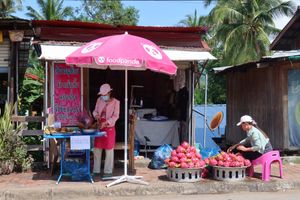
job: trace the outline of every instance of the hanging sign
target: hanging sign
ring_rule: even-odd
[[[81,110],[81,72],[79,67],[69,66],[63,63],[55,63],[54,66],[54,110],[55,120],[61,122],[61,126],[77,126],[77,118],[80,114]]]

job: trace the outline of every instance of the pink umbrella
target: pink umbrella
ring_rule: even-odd
[[[126,32],[126,34],[109,36],[97,39],[92,41],[81,47],[74,52],[70,55],[66,57],[66,64],[75,64],[79,66],[85,67],[96,68],[101,68],[106,69],[108,66],[112,69],[125,70],[126,68],[129,70],[150,69],[150,70],[168,74],[175,74],[177,69],[176,65],[175,65],[159,47],[152,42],[146,39],[139,37],[131,35]]]
[[[131,35],[126,32],[125,34],[109,36],[94,40],[84,45],[65,58],[67,64],[73,64],[82,67],[106,69],[108,67],[115,70],[125,70],[125,137],[124,160],[127,161],[127,150],[128,146],[127,141],[127,113],[128,97],[127,86],[128,70],[144,70],[149,69],[153,71],[164,73],[171,75],[175,74],[177,69],[176,65],[174,64],[160,48],[152,42],[143,38]],[[124,175],[120,177],[115,181],[107,185],[107,187],[116,184],[127,181],[129,182],[147,184],[149,183],[139,180],[135,180],[141,176],[127,176],[127,166],[124,161]]]

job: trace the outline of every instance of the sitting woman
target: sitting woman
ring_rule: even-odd
[[[228,148],[227,152],[232,152],[232,150],[235,154],[237,152],[241,153],[243,157],[252,161],[259,157],[263,154],[273,150],[271,144],[267,135],[261,129],[256,126],[256,122],[252,119],[252,117],[248,115],[245,115],[240,118],[240,122],[237,123],[237,126],[241,126],[242,130],[246,132],[247,133],[247,137],[238,143]]]

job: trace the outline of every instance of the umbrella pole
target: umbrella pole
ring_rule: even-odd
[[[125,113],[124,111],[125,115],[124,117],[125,121],[125,139],[124,156],[124,175],[127,176],[127,157],[128,141],[128,71],[126,66],[125,71],[125,107],[124,105],[125,109]]]
[[[127,173],[127,156],[128,142],[127,138],[128,138],[128,115],[128,89],[127,91],[128,85],[128,70],[126,66],[125,71],[125,112],[125,138],[124,157],[124,175],[117,177],[113,177],[108,179],[116,179],[116,180],[105,186],[108,187],[124,182],[128,182],[132,183],[148,185],[149,183],[146,182],[141,180],[136,180],[142,178],[142,176],[128,176]]]

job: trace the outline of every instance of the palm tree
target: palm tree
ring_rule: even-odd
[[[195,8],[194,15],[186,15],[186,18],[180,21],[179,24],[187,27],[194,27],[201,26],[205,25],[206,17],[204,16],[199,16],[198,18],[197,14],[197,10]]]
[[[37,11],[30,6],[28,6],[26,7],[28,11],[26,14],[29,17],[35,20],[54,20],[65,19],[72,16],[73,12],[73,8],[71,7],[63,7],[63,4],[64,0],[37,0],[37,3],[40,9],[40,12]]]
[[[275,29],[274,18],[282,16],[289,16],[293,15],[295,8],[294,4],[290,1],[272,0],[264,1],[266,0],[218,0],[216,5],[209,14],[209,22],[212,26],[215,34],[213,37],[218,43],[218,45],[223,46],[224,52],[223,59],[223,64],[235,65],[247,62],[259,60],[262,56],[270,54],[268,48],[270,43],[269,38],[272,35],[280,31],[276,28]]]
[[[15,13],[18,10],[22,10],[22,0],[0,0],[0,18],[7,18],[11,16],[11,14]]]

